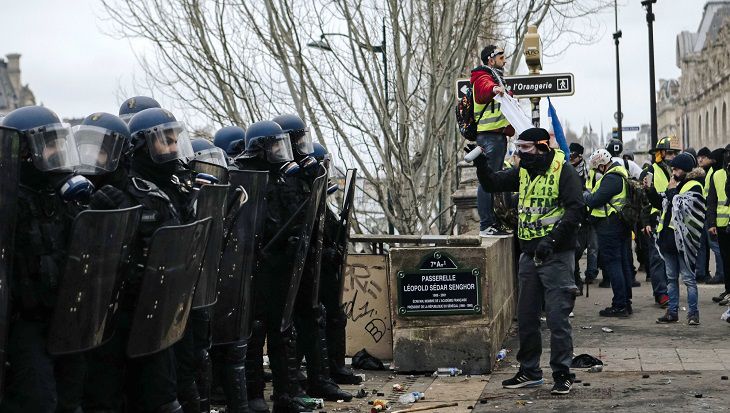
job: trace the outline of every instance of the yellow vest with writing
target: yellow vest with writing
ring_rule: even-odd
[[[551,165],[545,173],[532,179],[524,168],[520,168],[519,173],[520,183],[519,187],[518,222],[518,238],[524,240],[529,240],[543,237],[549,234],[555,225],[562,217],[565,209],[558,205],[559,181],[561,173],[565,160],[565,154],[560,150],[556,149]]]

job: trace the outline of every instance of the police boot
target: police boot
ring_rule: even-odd
[[[269,410],[264,397],[264,392],[265,384],[263,362],[263,348],[266,335],[263,324],[260,320],[255,320],[252,326],[252,333],[247,350],[245,366],[246,389],[249,408],[252,412],[268,412]]]
[[[356,385],[362,383],[362,377],[354,375],[353,371],[345,366],[346,344],[346,337],[345,328],[347,320],[344,314],[340,308],[329,309],[330,316],[327,320],[326,329],[326,336],[330,371],[330,375],[333,381],[338,384],[349,384]]]
[[[197,357],[198,364],[196,372],[196,382],[199,394],[200,412],[206,413],[210,412],[211,404],[210,398],[212,382],[212,362],[208,350],[205,349],[198,352]]]
[[[333,401],[342,400],[349,402],[352,398],[351,394],[340,389],[334,381],[330,377],[328,350],[326,335],[326,310],[324,306],[320,305],[317,311],[317,327],[316,344],[317,350],[316,354],[319,358],[317,365],[320,371],[309,373],[311,375],[307,389],[307,394],[313,397],[323,398],[328,401]]]
[[[174,400],[174,401],[160,406],[154,410],[154,413],[183,413],[183,409],[180,404],[177,400]]]
[[[293,398],[286,394],[281,395],[274,395],[274,401],[273,406],[272,413],[289,413],[310,412],[314,410],[301,402],[301,399]]]
[[[246,359],[247,345],[245,341],[223,346],[225,363],[223,363],[221,377],[222,385],[226,398],[226,413],[243,413],[248,411],[250,407],[248,401],[246,385]],[[268,407],[261,397],[259,400],[263,403],[263,407],[251,410],[257,412],[269,412]]]

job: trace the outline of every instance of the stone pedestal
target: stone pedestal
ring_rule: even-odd
[[[476,169],[469,163],[462,161],[457,165],[460,177],[457,189],[452,195],[452,201],[457,208],[456,217],[456,224],[454,228],[455,235],[472,234],[477,234],[479,231],[479,217],[477,209],[477,191],[478,181],[476,175]]]
[[[467,374],[480,374],[491,372],[495,359],[508,330],[515,312],[515,285],[513,266],[512,237],[486,237],[479,247],[431,247],[393,248],[390,252],[388,271],[390,291],[394,365],[400,372],[415,371],[433,371],[441,367],[457,367]],[[404,279],[404,272],[413,280],[413,274],[426,274],[424,281],[440,280],[450,274],[448,265],[433,271],[423,269],[431,256],[447,256],[452,258],[458,268],[451,272],[478,274],[480,308],[473,308],[470,314],[449,315],[437,310],[432,314],[419,310],[411,313],[403,306],[415,300],[400,299],[400,295],[411,287],[399,286],[398,278]],[[436,309],[443,304],[426,304]],[[437,285],[432,291],[444,291]],[[429,279],[428,274],[442,274]],[[430,291],[424,295],[431,296]]]

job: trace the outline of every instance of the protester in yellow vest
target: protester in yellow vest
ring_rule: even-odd
[[[712,180],[707,199],[707,219],[710,236],[715,237],[718,241],[723,262],[723,267],[725,274],[725,291],[718,297],[713,298],[713,301],[726,302],[730,301],[730,209],[730,189],[728,183],[728,173],[730,170],[730,145],[725,147],[723,159],[724,163],[723,168],[715,171]]]
[[[703,192],[704,170],[697,167],[696,159],[690,153],[684,152],[675,157],[671,162],[672,176],[664,193],[660,193],[655,186],[646,193],[652,206],[662,210],[656,230],[657,245],[666,267],[668,293],[670,300],[666,313],[657,319],[657,323],[674,323],[678,321],[679,296],[679,281],[680,275],[687,289],[687,319],[689,325],[699,325],[698,292],[695,275],[696,260],[701,232],[704,225],[705,211],[705,200]]]
[[[658,193],[663,193],[667,188],[670,176],[670,168],[668,164],[676,155],[680,150],[671,146],[671,141],[670,137],[664,137],[658,141],[656,147],[651,152],[653,157],[653,161],[651,166],[643,181],[643,187],[647,190],[653,186]],[[665,309],[669,302],[669,297],[667,291],[667,281],[665,265],[653,240],[650,240],[649,257],[649,267],[648,271],[651,278],[653,293],[656,303]],[[658,222],[660,209],[652,207],[649,203],[646,208],[649,209],[643,213],[644,236],[650,236],[655,230]]]
[[[503,49],[490,44],[481,51],[481,58],[483,65],[473,69],[471,73],[471,82],[473,86],[474,106],[474,116],[477,123],[477,145],[481,146],[493,170],[499,170],[507,150],[507,137],[514,135],[515,131],[500,110],[501,104],[493,99],[497,94],[511,93],[504,88],[503,71],[506,61]],[[477,189],[477,208],[480,218],[480,236],[504,235],[508,233],[496,221],[494,211],[494,203],[492,194],[485,191],[480,184]]]
[[[550,364],[553,370],[554,385],[552,394],[567,394],[570,390],[574,377],[570,372],[573,348],[571,327],[569,321],[569,315],[573,309],[577,289],[573,276],[575,235],[584,213],[584,205],[581,193],[581,183],[575,170],[567,163],[563,152],[549,148],[549,134],[545,129],[532,128],[521,133],[516,143],[520,160],[518,167],[496,172],[486,157],[481,155],[474,162],[480,184],[489,192],[518,191],[518,237],[522,252],[518,267],[519,295],[517,312],[519,331],[520,348],[516,358],[521,366],[514,378],[502,382],[503,387],[511,389],[543,385],[540,357],[542,350],[540,316],[543,311],[543,302],[551,337],[551,347]]]
[[[624,224],[620,217],[619,213],[627,201],[627,186],[628,172],[619,162],[615,162],[609,152],[604,149],[599,149],[591,155],[589,162],[591,168],[602,175],[590,192],[585,194],[585,201],[590,213],[590,222],[595,228],[598,240],[599,258],[599,264],[603,271],[610,281],[613,292],[611,306],[599,311],[599,315],[605,317],[628,317],[632,312],[631,301],[632,297],[631,284],[632,280],[630,246],[631,239],[630,228]]]
[[[579,295],[583,295],[583,284],[591,284],[598,274],[598,261],[597,240],[594,228],[586,219],[582,222],[576,238],[575,263],[574,278],[579,290]],[[583,156],[585,149],[582,145],[574,142],[569,145],[570,152],[570,163],[576,170],[583,184],[583,189],[586,190],[586,184],[588,180],[595,181],[595,171],[589,169],[586,161]],[[581,280],[579,263],[584,251],[586,251],[586,260],[585,281]]]
[[[696,272],[696,278],[698,283],[703,282],[710,284],[724,284],[724,279],[723,262],[721,256],[719,245],[716,237],[709,236],[708,232],[709,226],[706,225],[701,238]],[[723,157],[724,149],[721,148],[711,151],[706,147],[699,149],[697,159],[700,167],[704,169],[706,174],[704,184],[704,194],[707,198],[712,184],[712,178],[715,171],[723,169]],[[715,276],[711,277],[709,266],[710,251],[714,252],[716,267]]]

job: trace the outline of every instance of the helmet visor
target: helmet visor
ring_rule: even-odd
[[[294,157],[289,136],[287,133],[269,137],[266,140],[266,156],[269,163],[279,163],[293,161]]]
[[[192,159],[203,162],[215,164],[225,168],[228,166],[227,157],[224,151],[217,147],[212,148],[201,151],[195,153]]]
[[[294,135],[297,137],[293,140],[293,144],[298,154],[304,155],[308,155],[314,152],[313,142],[308,130],[302,130],[304,131],[299,131]]]
[[[151,159],[157,163],[164,163],[176,160],[186,160],[194,155],[189,135],[182,123],[178,122],[170,122],[172,123],[163,124],[146,131],[145,135]]]
[[[78,154],[71,129],[67,126],[61,123],[48,125],[41,128],[35,129],[27,133],[30,148],[32,152],[33,165],[39,170],[48,172],[53,171],[63,171],[72,172],[79,164]]]
[[[113,131],[103,128],[87,125],[80,125],[72,128],[72,131],[78,152],[80,164],[76,171],[83,175],[97,175],[109,173],[116,170],[121,156],[124,151],[127,141],[125,137]]]

